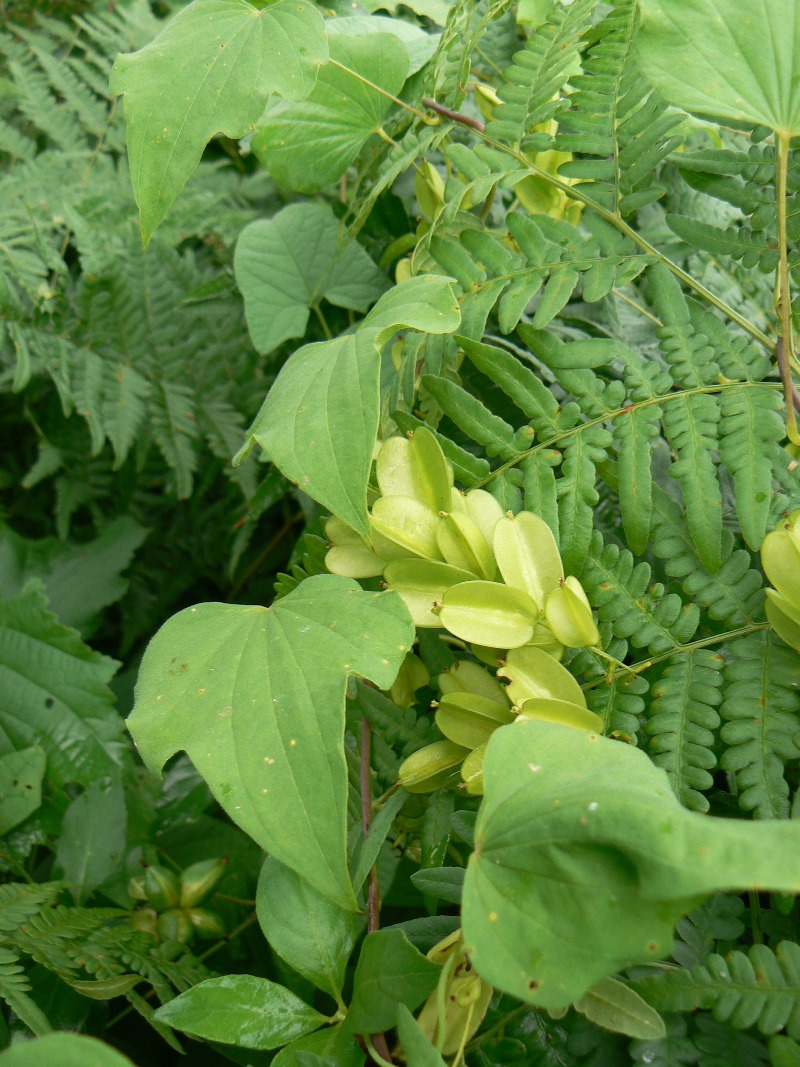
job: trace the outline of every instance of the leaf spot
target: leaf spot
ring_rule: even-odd
[[[496,912],[490,912],[487,917],[489,922],[495,922],[498,920],[498,916]]]
[[[290,747],[296,747],[297,743],[298,742],[294,739],[291,739],[290,742]]]
[[[536,773],[541,770],[541,766],[537,764],[533,763],[529,763],[529,768],[532,773]]]
[[[262,758],[265,764],[272,765],[275,763],[275,759],[271,757],[266,756]]]
[[[588,811],[592,812],[596,811],[598,807],[598,803],[596,802],[590,802],[588,806]]]

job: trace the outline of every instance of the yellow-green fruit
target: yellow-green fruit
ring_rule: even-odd
[[[459,767],[470,750],[447,740],[435,742],[415,752],[404,761],[399,770],[399,779],[401,784],[408,792],[427,793],[447,786],[457,781]]]
[[[415,625],[419,627],[442,627],[438,615],[433,612],[434,606],[440,604],[445,593],[450,587],[458,583],[473,581],[474,575],[443,563],[409,558],[388,563],[384,571],[384,581],[387,587],[399,594],[409,611]]]
[[[226,868],[227,860],[223,858],[215,858],[197,862],[186,868],[181,875],[180,906],[184,908],[192,908],[206,898],[222,877]]]
[[[420,557],[431,560],[441,560],[436,538],[436,529],[439,522],[439,515],[412,497],[393,495],[382,497],[375,502],[371,513],[372,547],[376,554],[387,561],[411,557]]]
[[[763,568],[769,580],[781,595],[800,608],[800,510],[798,510],[766,537],[761,547],[761,559]]]
[[[566,726],[581,730],[602,732],[604,724],[602,719],[585,707],[563,700],[548,698],[533,698],[524,702],[519,709],[520,717],[559,723]]]
[[[469,1041],[479,1028],[487,1010],[494,989],[474,971],[464,949],[461,931],[456,930],[431,949],[427,956],[432,962],[442,965],[438,987],[432,993],[420,1012],[417,1022],[430,1041],[439,1047],[444,1056],[453,1055]],[[444,1005],[444,1034],[440,1033],[442,1019],[440,1004]]]
[[[436,438],[426,427],[420,427],[410,436],[400,436],[387,439],[381,447],[376,460],[376,475],[381,494],[385,497],[397,496],[410,497],[437,514],[450,510],[452,497],[453,473]]]
[[[129,918],[129,923],[135,929],[156,938],[159,915],[153,908],[140,908],[130,913]]]
[[[202,939],[216,939],[224,937],[226,932],[224,925],[221,919],[215,912],[200,908],[191,908],[186,912],[196,936]]]
[[[586,707],[586,702],[580,686],[569,670],[542,650],[532,646],[510,650],[505,663],[498,671],[499,676],[509,679],[510,684],[507,689],[509,699],[517,706],[522,706],[525,701],[534,698],[543,698],[560,700]]]
[[[488,545],[493,545],[494,532],[498,521],[504,516],[501,505],[493,495],[485,490],[476,489],[468,492],[462,497],[464,510],[469,517],[481,531]]]
[[[420,211],[425,218],[432,221],[444,203],[444,181],[435,166],[429,162],[425,161],[418,166],[415,178],[415,192]]]
[[[158,936],[161,941],[176,941],[186,944],[190,943],[194,935],[194,931],[190,917],[185,910],[175,908],[164,912],[159,916],[157,926]]]
[[[389,691],[392,700],[397,706],[405,708],[410,707],[414,702],[416,691],[423,686],[427,685],[430,680],[429,672],[420,658],[410,651],[405,657],[397,676]]]
[[[491,580],[495,577],[496,567],[493,554],[489,544],[478,527],[467,514],[457,512],[441,516],[436,532],[437,542],[442,557],[446,563],[468,571],[479,578]]]
[[[382,572],[385,564],[376,554],[364,545],[349,544],[345,545],[333,546],[327,553],[325,559],[325,566],[330,573],[349,578],[360,579],[379,576]]]
[[[582,588],[576,579],[568,578],[549,594],[545,603],[545,617],[548,625],[557,641],[568,647],[587,647],[599,645],[600,635]]]
[[[144,901],[148,899],[145,887],[144,878],[143,874],[130,878],[127,888],[128,895],[135,900]]]
[[[507,706],[508,702],[505,687],[498,682],[486,669],[469,660],[458,659],[445,671],[437,677],[437,683],[440,690],[443,694],[458,692],[474,693]]]
[[[484,791],[483,768],[486,750],[488,742],[471,751],[464,761],[461,767],[461,777],[467,794],[481,796]]]
[[[472,581],[451,587],[444,595],[439,616],[443,626],[456,636],[466,641],[491,647],[508,649],[526,644],[531,638],[540,613],[537,605],[525,591],[501,584],[485,581]]]
[[[783,641],[800,652],[800,624],[789,612],[791,605],[774,590],[768,589],[765,607],[768,622],[772,628]]]
[[[500,703],[472,693],[452,693],[442,698],[436,711],[435,717],[437,725],[446,738],[468,749],[473,749],[487,742],[494,731],[500,726],[512,722],[515,716],[505,701]]]
[[[144,887],[147,900],[159,913],[177,907],[180,897],[180,884],[177,876],[171,871],[158,865],[151,865],[145,869],[144,878]]]
[[[494,530],[493,547],[499,570],[506,584],[529,594],[541,609],[547,597],[563,577],[563,566],[556,541],[548,524],[536,514],[524,511],[515,516],[504,516],[497,524]]]

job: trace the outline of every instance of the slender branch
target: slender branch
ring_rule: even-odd
[[[483,123],[476,119],[446,107],[429,98],[424,98],[421,103],[429,109],[441,116],[459,124],[472,128],[481,134],[485,132],[485,127]]]
[[[780,324],[780,339],[775,349],[785,397],[787,435],[794,445],[800,444],[800,439],[795,412],[796,394],[792,378],[791,364],[794,352],[789,275],[787,229],[787,189],[788,163],[790,139],[785,135],[776,133],[776,200],[779,250],[777,308]]]
[[[783,338],[778,338],[776,345],[776,357],[781,379],[787,399],[787,406],[789,406],[788,396],[790,395],[795,409],[800,412],[800,393],[794,383],[792,376],[791,367],[787,363],[784,352]]]

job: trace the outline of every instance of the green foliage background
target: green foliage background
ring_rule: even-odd
[[[175,143],[138,137],[166,75],[157,52],[141,53],[183,3],[0,4],[0,999],[0,1065],[32,1064],[34,1053],[108,1063],[248,1063],[356,1065],[372,1061],[472,1065],[800,1064],[800,936],[797,925],[798,654],[766,626],[759,550],[767,532],[800,505],[800,491],[774,346],[793,329],[788,297],[798,280],[798,134],[794,96],[760,84],[764,100],[732,111],[707,89],[693,48],[714,13],[739,16],[736,0],[686,3],[681,89],[660,59],[671,40],[657,3],[470,0],[302,6],[304,49],[288,34],[294,58],[242,59],[222,119],[197,102]],[[533,511],[551,526],[567,572],[580,577],[615,669],[593,649],[569,650],[564,660],[605,725],[607,793],[614,815],[603,828],[588,894],[560,905],[527,881],[544,867],[544,829],[529,839],[530,814],[552,801],[525,778],[539,749],[563,762],[564,728],[538,731],[529,751],[508,729],[489,752],[485,802],[455,788],[415,796],[394,789],[403,759],[441,737],[430,709],[438,678],[467,647],[412,626],[397,596],[326,573],[328,512],[368,536],[375,438],[431,427],[463,489],[488,488],[506,512]],[[228,860],[208,902],[225,930],[206,942],[147,932],[134,883],[148,870],[180,871],[219,856]],[[484,1020],[462,1050],[433,1048],[421,1005],[453,976],[430,951],[459,926],[463,898],[465,933],[482,979],[495,983]],[[536,915],[558,913],[548,930],[571,1008],[526,988]],[[684,829],[668,875],[638,847],[658,817]],[[581,924],[603,983],[579,996],[568,944]],[[279,27],[290,6],[231,2],[230,13]],[[428,680],[404,692],[403,657],[414,641]],[[642,878],[627,905],[605,891],[630,868]],[[370,884],[383,897],[382,929],[364,936]],[[513,899],[515,911],[491,933],[483,905]],[[659,934],[666,962],[645,962],[639,942]],[[688,848],[723,840],[706,873]],[[774,78],[800,54],[787,33]],[[189,71],[194,47],[182,31],[173,37]],[[92,1047],[50,1030],[104,1039]]]

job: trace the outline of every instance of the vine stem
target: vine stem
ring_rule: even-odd
[[[790,139],[787,134],[776,133],[776,201],[779,249],[779,258],[777,286],[777,312],[780,322],[780,336],[777,347],[777,359],[785,396],[787,435],[793,444],[800,445],[800,434],[797,427],[792,369],[794,354],[789,276],[787,230],[787,185]]]

